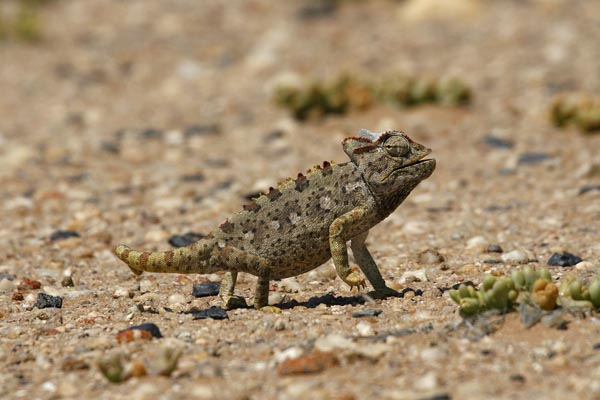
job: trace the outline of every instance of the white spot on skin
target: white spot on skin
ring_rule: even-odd
[[[333,206],[333,202],[330,197],[324,196],[319,199],[319,203],[320,207],[321,208],[325,210],[330,210]]]
[[[250,232],[245,233],[244,235],[244,239],[248,241],[251,241],[254,237],[254,233],[250,231]]]
[[[288,217],[292,225],[295,225],[301,222],[301,217],[296,213],[290,213]]]
[[[360,188],[361,184],[358,182],[349,182],[351,183],[347,183],[344,187],[347,192],[351,192],[359,188]]]
[[[273,230],[279,230],[280,228],[280,223],[277,221],[272,221],[269,223],[269,227]]]

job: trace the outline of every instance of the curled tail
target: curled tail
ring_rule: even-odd
[[[209,260],[214,245],[205,239],[194,243],[189,246],[167,251],[147,252],[135,251],[125,245],[118,245],[115,249],[115,253],[122,261],[126,263],[135,274],[139,275],[143,272],[176,273],[205,273],[210,272]]]

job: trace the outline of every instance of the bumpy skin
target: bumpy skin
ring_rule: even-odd
[[[144,272],[203,273],[227,271],[221,287],[220,296],[227,306],[232,299],[238,271],[258,276],[254,304],[257,309],[267,305],[270,280],[295,276],[314,269],[332,258],[337,272],[341,279],[352,287],[365,287],[365,279],[349,268],[346,242],[350,241],[354,256],[361,270],[379,295],[388,295],[396,292],[386,286],[375,262],[366,248],[365,242],[369,229],[390,215],[420,182],[430,176],[436,165],[433,159],[422,160],[431,150],[413,141],[401,132],[389,131],[377,134],[362,129],[360,136],[347,138],[343,142],[343,149],[350,158],[350,162],[334,165],[327,162],[308,171],[306,176],[299,174],[296,180],[289,179],[256,199],[205,238],[186,247],[164,252],[138,252],[120,244],[114,252],[137,274]]]

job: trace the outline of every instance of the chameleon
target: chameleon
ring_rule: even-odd
[[[412,140],[402,132],[393,130],[377,133],[362,129],[357,137],[347,137],[342,142],[343,149],[351,161],[338,164],[326,161],[294,179],[289,178],[257,197],[205,237],[187,246],[167,251],[135,251],[125,245],[118,245],[114,252],[137,276],[145,271],[163,273],[210,273],[225,271],[219,294],[221,300],[228,309],[240,298],[233,295],[238,273],[243,272],[257,276],[253,307],[259,309],[268,305],[269,281],[296,276],[314,269],[332,259],[338,276],[353,289],[366,288],[365,278],[349,266],[347,242],[361,271],[374,288],[373,294],[384,298],[399,293],[387,286],[365,243],[369,230],[390,215],[419,183],[430,176],[436,168],[436,159],[425,159],[432,150]]]

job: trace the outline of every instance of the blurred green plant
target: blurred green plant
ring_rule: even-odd
[[[586,98],[575,100],[571,99],[559,98],[554,101],[550,107],[550,117],[553,124],[557,127],[562,128],[571,125],[577,127],[582,133],[589,133],[600,132],[600,99]]]
[[[41,8],[57,0],[5,0],[5,2],[0,4],[0,40],[19,40],[32,43],[40,41],[43,37],[42,31]]]
[[[283,85],[276,88],[274,97],[277,104],[290,110],[294,118],[303,121],[309,119],[317,119],[329,115],[341,115],[349,112],[366,110],[370,108],[376,103],[388,103],[396,106],[407,107],[430,103],[438,104],[444,106],[464,106],[470,103],[472,96],[470,88],[463,82],[456,78],[440,80],[428,80],[405,76],[399,76],[382,80],[375,83],[366,81],[347,74],[341,76],[330,82],[312,82],[304,88],[295,86]]]
[[[588,284],[574,276],[564,278],[558,287],[554,282],[547,268],[536,271],[529,266],[522,269],[512,271],[510,276],[500,276],[486,275],[479,290],[469,285],[462,284],[458,288],[449,291],[450,298],[459,305],[460,314],[464,317],[470,317],[489,310],[497,310],[504,313],[512,311],[518,303],[528,303],[546,311],[552,310],[559,306],[583,309],[595,309],[600,311],[600,273]]]

